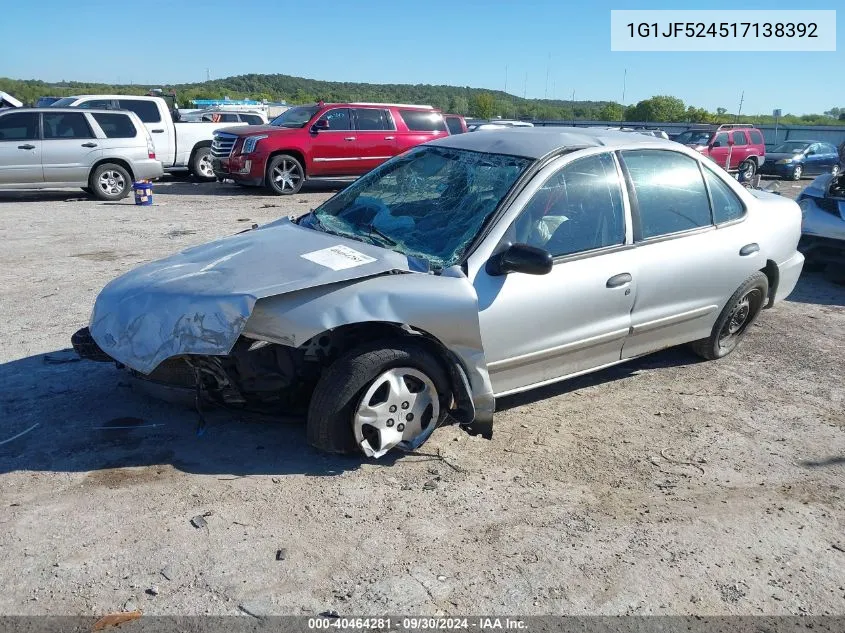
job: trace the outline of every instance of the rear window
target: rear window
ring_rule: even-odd
[[[762,145],[764,142],[762,135],[759,131],[755,130],[751,130],[750,133],[751,142],[758,145]]]
[[[450,134],[459,134],[463,132],[463,128],[459,119],[455,117],[449,117],[445,119],[449,130]]]
[[[153,101],[130,99],[120,99],[118,102],[120,109],[124,109],[132,111],[138,115],[142,122],[149,123],[161,122],[161,117],[157,103]]]
[[[137,135],[137,131],[130,117],[125,114],[115,113],[96,113],[92,115],[108,138],[133,138]]]
[[[414,131],[425,131],[429,132],[440,131],[447,131],[446,125],[441,114],[429,111],[411,110],[400,109],[399,113],[409,130]]]

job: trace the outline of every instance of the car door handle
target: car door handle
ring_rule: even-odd
[[[345,137],[344,140],[347,141],[352,141],[356,140],[356,137],[352,136],[350,137]]]
[[[18,149],[28,150],[35,149],[35,146],[31,144],[26,144],[22,145],[20,145],[19,144]]]
[[[82,147],[91,148],[97,147],[97,144],[92,142],[90,142],[82,144]]]
[[[751,243],[742,247],[739,252],[739,256],[749,256],[755,253],[759,252],[760,248],[757,243]]]
[[[393,136],[384,136],[385,140],[393,140],[396,138]]]
[[[154,133],[163,133],[166,131],[163,129],[152,129],[151,132]]]
[[[606,285],[607,288],[615,288],[623,286],[631,282],[632,280],[632,275],[628,273],[622,273],[613,276],[607,280]]]

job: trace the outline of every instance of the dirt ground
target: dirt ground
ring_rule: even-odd
[[[152,208],[94,202],[73,190],[0,194],[0,603],[0,614],[88,615],[139,608],[146,614],[401,614],[845,614],[845,289],[806,272],[788,301],[764,313],[740,350],[719,362],[700,362],[683,348],[665,351],[613,369],[499,402],[493,441],[470,437],[458,428],[440,428],[420,452],[375,462],[322,455],[307,447],[302,420],[277,420],[215,411],[204,433],[197,435],[197,415],[134,393],[123,374],[108,364],[79,361],[67,350],[71,334],[86,323],[96,294],[110,279],[140,263],[280,216],[306,212],[335,191],[326,186],[284,199],[225,185],[172,179],[157,185]],[[786,182],[780,190],[794,197],[801,187]],[[191,525],[202,514],[205,527]]]

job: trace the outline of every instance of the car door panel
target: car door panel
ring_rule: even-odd
[[[311,167],[309,175],[316,176],[340,176],[357,175],[361,168],[358,160],[357,135],[352,123],[351,114],[348,108],[334,108],[327,111],[318,119],[317,124],[325,120],[328,124],[328,128],[322,129],[312,128],[311,143]]]
[[[636,280],[635,255],[632,249],[573,261],[557,263],[548,275],[538,276],[516,273],[493,278],[482,270],[474,282],[480,305],[479,317],[488,369],[495,394],[501,395],[619,361],[622,347],[630,327],[630,315],[636,293],[636,281],[612,288],[607,287],[608,279],[626,271]]]
[[[0,119],[0,185],[38,184],[44,182],[42,163],[42,142],[40,138],[40,127],[39,116],[37,112],[6,112]]]
[[[559,258],[546,276],[518,273],[491,275],[485,266],[478,270],[473,282],[479,298],[479,318],[490,377],[496,394],[503,395],[617,362],[630,327],[630,315],[637,289],[636,257],[626,226],[625,196],[619,184],[618,167],[609,152],[567,162],[558,168],[549,168],[535,178],[542,183],[521,205],[518,213],[505,234],[499,238],[502,249],[508,243],[524,243],[544,249]]]
[[[92,166],[102,153],[100,140],[96,138],[83,112],[70,113],[64,112],[49,113],[42,113],[43,136],[42,159],[45,183],[86,184]]]
[[[395,155],[397,151],[396,130],[388,110],[381,108],[353,108],[353,112],[357,138],[355,142],[360,163],[360,170],[369,171]]]
[[[765,265],[755,241],[751,224],[743,219],[744,207],[716,170],[711,169],[689,157],[665,150],[638,150],[621,152],[634,195],[637,244],[638,288],[631,316],[632,331],[622,350],[622,358],[629,358],[708,336],[726,301],[748,276]],[[671,179],[664,178],[667,173],[673,174]]]

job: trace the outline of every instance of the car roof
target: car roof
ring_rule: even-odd
[[[663,146],[677,148],[678,144],[661,138],[618,131],[568,127],[504,127],[497,130],[491,130],[481,134],[464,134],[449,136],[429,142],[428,145],[482,152],[512,155],[536,159],[560,149],[582,149],[592,147],[620,148],[640,145]]]
[[[134,114],[132,111],[124,109],[100,108],[61,107],[45,106],[47,107],[40,107],[14,108],[9,110],[16,112],[28,112],[59,113],[63,112],[72,113],[113,114],[125,114],[130,115]]]

